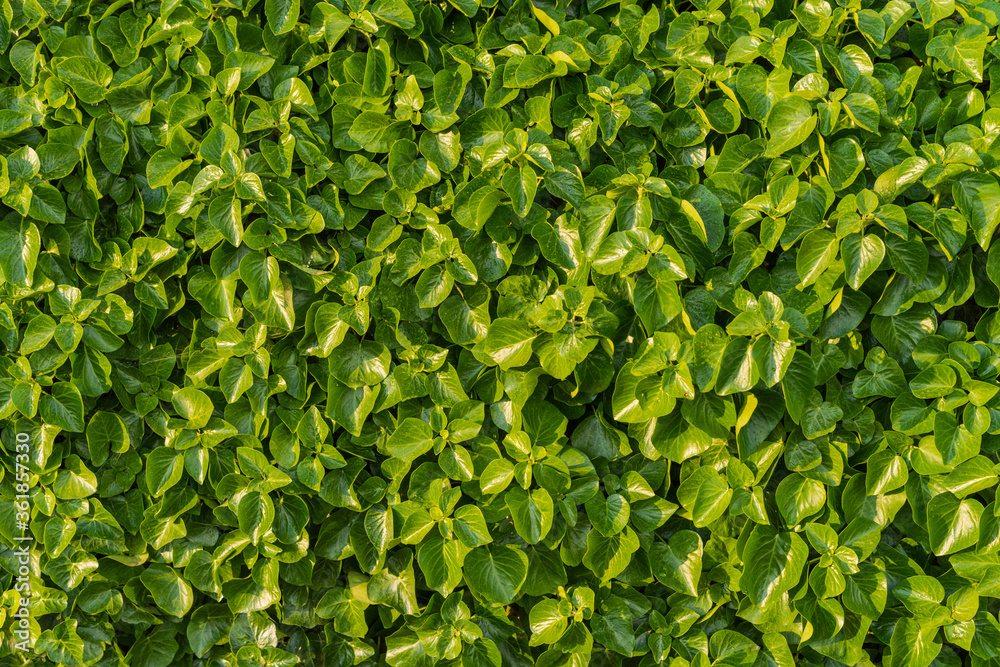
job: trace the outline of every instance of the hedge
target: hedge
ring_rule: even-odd
[[[0,544],[0,665],[314,667],[652,667],[1000,667],[1000,506],[996,498],[1000,425],[1000,142],[1000,5],[990,0],[373,0],[0,0]]]

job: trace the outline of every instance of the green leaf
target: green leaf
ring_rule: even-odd
[[[798,21],[807,32],[815,37],[822,37],[830,27],[832,10],[829,4],[821,1],[808,0],[800,4],[794,9],[794,14]]]
[[[82,397],[78,389],[72,384],[62,382],[52,385],[48,393],[41,396],[40,407],[40,413],[42,418],[46,423],[66,431],[82,433],[84,429],[84,409]]]
[[[902,370],[897,362],[886,354],[884,349],[876,347],[870,350],[865,359],[865,369],[859,372],[855,378],[852,391],[856,398],[866,398],[874,396],[896,397],[906,390],[907,384]]]
[[[519,535],[529,544],[536,544],[546,536],[552,527],[554,516],[554,505],[550,494],[544,489],[535,489],[528,492],[514,486],[505,495],[505,501],[511,512],[515,527]]]
[[[691,514],[695,527],[707,526],[722,516],[728,509],[733,492],[722,476],[710,467],[704,467],[696,470],[678,486],[677,498],[686,511]]]
[[[748,339],[740,337],[730,339],[718,362],[718,378],[716,382],[716,392],[721,396],[748,391],[758,380],[756,367],[753,363],[752,349]]]
[[[937,322],[930,310],[916,306],[901,315],[890,317],[877,316],[872,318],[872,332],[875,337],[884,347],[887,353],[898,361],[905,361],[909,359],[916,344],[921,340],[935,331]]]
[[[488,293],[481,291],[468,291],[463,296],[455,295],[447,298],[439,308],[445,326],[452,342],[458,345],[473,345],[486,337],[489,329],[489,314],[486,301],[482,297],[488,297]]]
[[[489,327],[486,337],[475,346],[474,351],[478,359],[484,363],[497,364],[500,369],[505,371],[525,365],[530,360],[532,352],[531,344],[537,336],[527,326],[523,321],[510,318],[500,318],[493,321]]]
[[[833,142],[827,150],[829,165],[829,178],[831,186],[838,191],[842,190],[850,186],[864,169],[866,163],[860,146],[856,139],[849,137],[843,137]]]
[[[433,536],[422,543],[417,549],[417,560],[428,586],[444,595],[449,595],[462,581],[462,566],[467,550],[459,543],[454,540],[446,540],[438,536]]]
[[[915,397],[925,399],[944,397],[950,394],[956,383],[956,375],[954,370],[949,366],[942,364],[936,364],[920,372],[920,373],[910,381],[910,390]]]
[[[804,407],[801,419],[801,425],[804,436],[810,440],[827,434],[833,431],[843,416],[843,410],[838,406],[823,400],[818,391],[814,391]]]
[[[952,187],[952,195],[955,200],[955,205],[969,222],[976,240],[984,250],[988,250],[992,238],[1000,221],[1000,185],[991,175],[971,173],[955,181]]]
[[[275,517],[275,512],[273,503],[269,496],[256,491],[251,491],[242,497],[238,503],[237,514],[240,529],[248,536],[253,544],[257,545],[271,528]]]
[[[299,0],[265,0],[265,13],[267,18],[268,26],[275,35],[281,35],[292,30],[294,27],[299,15]]]
[[[850,93],[843,100],[843,109],[856,126],[874,133],[878,133],[880,122],[880,113],[878,105],[871,96],[861,93]]]
[[[383,344],[373,341],[348,338],[338,347],[330,357],[329,369],[332,377],[352,388],[378,385],[388,376],[391,357],[389,350]]]
[[[431,450],[433,446],[433,439],[434,433],[426,422],[416,418],[408,418],[399,424],[399,425],[389,438],[386,444],[387,449],[392,456],[404,461],[412,461]]]
[[[955,4],[953,0],[918,0],[916,5],[921,17],[924,26],[930,27],[939,21],[951,16],[955,10]]]
[[[249,366],[240,360],[232,358],[225,361],[219,375],[220,388],[224,394],[228,403],[234,403],[247,391],[253,386],[253,374]]]
[[[184,460],[180,453],[166,447],[160,447],[153,450],[146,459],[146,484],[153,497],[160,496],[180,481],[184,470]]]
[[[210,204],[208,213],[210,222],[226,240],[234,246],[239,246],[243,238],[244,230],[242,219],[242,208],[240,200],[232,196],[221,195],[214,198]]]
[[[859,290],[864,283],[880,265],[885,256],[885,246],[880,238],[872,234],[864,235],[856,233],[843,238],[842,251],[846,272],[847,282],[854,290]]]
[[[360,433],[362,427],[375,405],[378,395],[378,391],[368,386],[353,388],[340,382],[335,378],[331,378],[328,387],[326,415],[349,432],[356,435]]]
[[[72,369],[73,379],[83,395],[94,397],[101,396],[112,388],[111,374],[112,370],[109,360],[102,353],[87,346],[83,346],[72,358]]]
[[[174,408],[182,418],[187,420],[186,428],[195,429],[200,429],[207,425],[212,415],[213,407],[212,402],[208,395],[200,390],[191,387],[187,387],[174,392],[171,399]]]
[[[747,564],[740,579],[740,586],[756,606],[766,609],[800,581],[808,553],[808,547],[798,534],[789,532],[781,532],[770,526],[758,525],[753,530],[744,548],[743,562]]]
[[[530,646],[546,645],[557,642],[565,633],[568,627],[568,619],[562,612],[558,601],[551,599],[545,599],[534,605],[529,614],[529,626],[531,631]]]
[[[767,117],[766,126],[770,137],[765,154],[766,157],[777,157],[800,145],[811,135],[817,124],[817,118],[810,104],[804,99],[793,94],[778,101],[772,108]]]
[[[70,87],[79,99],[86,104],[95,104],[104,100],[108,87],[112,80],[113,74],[112,69],[96,58],[78,55],[56,61],[55,72],[61,81]]]
[[[372,14],[395,26],[405,29],[412,28],[416,25],[413,14],[407,4],[401,0],[379,0],[371,9]]]
[[[872,456],[867,462],[866,483],[866,495],[875,495],[884,494],[899,488],[905,484],[908,478],[908,470],[903,459],[889,450],[884,450]]]
[[[767,386],[771,387],[781,381],[791,363],[795,347],[790,341],[779,341],[767,336],[756,340],[751,348],[751,352],[754,369]]]
[[[810,356],[801,350],[796,350],[786,372],[781,381],[781,385],[785,400],[786,408],[793,421],[799,423],[804,405],[811,395],[816,384],[817,373],[815,364]]]
[[[815,283],[832,263],[836,256],[837,250],[837,239],[834,234],[826,230],[816,230],[805,236],[801,242],[796,257],[796,268],[802,285],[807,286]]]
[[[978,542],[980,517],[983,512],[983,505],[972,499],[961,500],[952,493],[946,491],[933,497],[927,505],[928,532],[932,549],[935,555],[941,556],[953,553],[974,545]]]
[[[510,483],[513,479],[514,475],[514,464],[507,460],[502,458],[498,458],[490,462],[482,473],[480,477],[481,488],[484,493],[493,494],[502,492]]]
[[[455,283],[455,279],[445,266],[438,264],[423,271],[415,286],[419,308],[434,308],[440,305],[450,294]]]
[[[212,647],[228,637],[233,623],[233,616],[226,605],[218,604],[205,604],[200,606],[193,613],[186,629],[186,634],[189,643],[196,656],[203,657]]]
[[[157,606],[173,616],[184,617],[190,610],[193,604],[194,596],[191,586],[172,568],[162,564],[154,563],[147,566],[140,576],[142,583],[149,591]]]
[[[71,455],[63,461],[63,467],[57,475],[53,486],[53,490],[57,498],[65,500],[78,500],[92,495],[97,489],[97,476],[85,466],[80,458],[75,455]]]
[[[229,152],[236,153],[240,146],[240,138],[234,129],[228,125],[224,124],[212,128],[205,136],[198,150],[199,156],[211,165],[222,166],[225,154]]]
[[[660,582],[674,590],[694,597],[698,596],[698,586],[702,572],[703,544],[700,536],[692,530],[682,530],[672,534],[667,543],[655,542],[650,552],[650,562],[653,567],[653,573]]]
[[[226,69],[239,69],[240,77],[237,87],[237,91],[244,91],[250,88],[258,79],[269,71],[275,63],[275,59],[262,54],[249,52],[234,51],[226,54],[224,64]]]
[[[402,140],[394,143],[389,153],[389,174],[396,186],[412,192],[417,192],[434,185],[440,180],[440,172],[435,164],[419,156],[416,143],[408,140]]]
[[[415,585],[413,574],[413,554],[409,550],[390,555],[386,560],[386,568],[377,573],[368,581],[368,598],[376,604],[386,604],[402,614],[412,614],[416,611],[417,605]]]
[[[248,288],[253,299],[257,302],[264,302],[270,294],[279,284],[280,271],[277,258],[257,252],[252,252],[245,255],[239,262],[239,268],[240,278]]]
[[[388,72],[388,57],[380,48],[370,48],[367,53],[363,82],[363,92],[367,95],[374,97],[380,97],[385,94],[390,83]]]
[[[366,189],[369,184],[378,179],[383,178],[386,174],[383,168],[360,155],[352,155],[345,161],[346,175],[345,188],[350,195],[359,195]]]
[[[456,510],[454,526],[459,539],[466,547],[473,548],[491,542],[492,538],[482,512],[476,506],[468,505]]]
[[[527,576],[528,560],[523,551],[512,545],[506,546],[483,546],[472,550],[466,557],[463,569],[465,579],[472,591],[493,605],[509,605],[517,595]]]
[[[38,229],[35,224],[23,219],[17,224],[8,221],[0,222],[0,280],[22,287],[28,287],[33,283],[35,269],[40,248],[40,238]]]
[[[595,528],[607,538],[620,533],[628,523],[630,506],[627,500],[621,494],[613,494],[606,498],[599,494],[588,500],[585,505],[588,517]]]
[[[170,631],[158,628],[144,634],[129,650],[129,664],[138,667],[170,667],[180,647]]]
[[[524,164],[519,168],[513,167],[507,170],[502,178],[503,189],[510,198],[515,213],[521,217],[527,216],[536,195],[538,183],[538,179],[533,168],[529,164]]]
[[[51,186],[43,183],[33,186],[31,201],[28,211],[28,215],[36,220],[47,223],[61,225],[65,223],[67,210],[62,194]]]
[[[434,99],[441,111],[446,114],[454,113],[460,103],[471,75],[471,69],[464,70],[469,75],[464,77],[461,67],[458,71],[446,70],[441,70],[434,74],[433,87]]]
[[[934,641],[937,628],[932,632],[925,631],[916,620],[906,617],[902,617],[897,621],[891,636],[890,647],[892,651],[892,660],[891,667],[929,667],[941,651],[942,644]]]
[[[276,602],[280,597],[280,592],[274,587],[259,583],[251,576],[244,579],[234,579],[225,582],[222,587],[222,593],[230,609],[233,614],[247,614],[266,609]]]
[[[878,569],[870,563],[861,563],[859,573],[845,577],[846,585],[843,597],[844,607],[853,612],[871,618],[878,618],[884,611],[887,599],[887,579],[885,573]]]
[[[621,532],[611,537],[605,537],[597,531],[593,530],[588,533],[586,541],[586,551],[583,557],[583,564],[602,582],[607,582],[621,574],[629,564],[633,555],[639,548],[639,538],[631,528],[627,527]]]
[[[215,278],[210,271],[203,270],[192,274],[188,286],[188,290],[192,297],[212,316],[228,320],[233,316],[234,299],[236,287],[235,280],[220,280]]]
[[[983,26],[970,24],[963,26],[953,33],[935,36],[926,44],[927,55],[937,58],[949,68],[975,81],[982,81],[983,75],[983,59],[985,50],[989,40],[988,30]]]
[[[336,588],[330,590],[324,595],[316,609],[316,614],[323,618],[332,618],[337,632],[351,637],[365,636],[368,626],[365,620],[365,610],[368,606],[364,601],[356,599],[352,596],[351,592],[343,588]]]
[[[796,472],[782,479],[778,485],[775,493],[775,497],[779,510],[787,525],[791,526],[800,523],[807,518],[821,512],[826,502],[826,487],[819,481],[807,478]]]
[[[44,654],[54,663],[68,667],[82,667],[86,664],[84,660],[85,643],[77,631],[79,622],[75,619],[68,619],[54,628],[40,632],[34,646],[35,653]]]
[[[92,416],[86,427],[86,437],[92,462],[97,466],[101,465],[107,460],[110,450],[120,454],[130,447],[130,437],[125,424],[119,415],[107,412],[99,411]]]

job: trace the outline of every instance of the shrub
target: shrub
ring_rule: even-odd
[[[1000,245],[992,243],[1000,218],[997,5],[989,1],[813,0],[651,2],[519,0],[163,0],[0,0],[0,293],[3,583],[16,591],[4,596],[2,664],[401,667],[881,665],[903,667],[1000,665],[1000,507],[995,500],[1000,424]],[[24,645],[17,641],[19,590],[32,593]]]

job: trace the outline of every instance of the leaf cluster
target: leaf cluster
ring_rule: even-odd
[[[997,667],[1000,663],[1000,241],[1000,104],[993,104],[1000,76],[1000,5],[987,0],[151,0],[0,0],[0,582],[0,665],[262,667],[774,666]],[[27,653],[15,646],[21,581],[30,587]],[[18,558],[21,532],[34,538],[28,565]],[[27,529],[19,527],[19,495],[27,497]]]

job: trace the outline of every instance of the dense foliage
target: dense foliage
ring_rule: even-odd
[[[0,411],[4,466],[0,468],[1,665],[518,667],[530,665],[998,667],[1000,661],[1000,505],[996,500],[1000,422],[1000,241],[1000,143],[998,4],[990,0],[667,0],[434,0],[0,0]],[[30,640],[27,653],[17,646],[17,437],[29,440]]]

